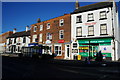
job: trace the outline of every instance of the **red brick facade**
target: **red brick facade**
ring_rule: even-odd
[[[38,43],[41,44],[46,44],[46,39],[47,41],[46,37],[47,33],[51,33],[52,35],[52,39],[50,39],[51,43],[50,43],[52,46],[52,53],[55,53],[54,49],[54,47],[55,49],[54,44],[60,44],[62,48],[62,55],[60,56],[55,57],[58,59],[64,59],[65,53],[65,43],[70,43],[71,39],[71,19],[70,14],[65,14],[65,15],[58,17],[45,21],[31,25],[32,26],[31,29],[31,43],[34,43],[32,42],[33,40],[33,35],[37,35]],[[62,39],[59,38],[59,32],[60,30],[64,30],[64,38]],[[62,26],[60,26],[60,20],[63,19],[64,21],[64,25]],[[40,40],[39,35],[40,34],[41,34],[42,32],[42,42],[39,42],[39,38]],[[47,29],[47,23],[50,23],[50,29]],[[43,29],[41,32],[40,29],[40,25],[43,25]],[[36,32],[34,32],[34,27],[37,26]]]

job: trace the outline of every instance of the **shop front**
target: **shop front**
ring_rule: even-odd
[[[112,58],[111,54],[112,56],[111,52],[112,54],[112,41],[111,43],[112,39],[113,38],[102,38],[100,39],[82,39],[78,40],[79,46],[79,55],[81,55],[82,59],[82,60],[86,60],[84,59],[88,57],[90,58],[94,60],[95,60],[96,57],[95,57],[98,52],[101,51],[102,55],[104,56],[103,59],[107,60],[111,60]]]

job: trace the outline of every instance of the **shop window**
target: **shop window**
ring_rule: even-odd
[[[93,26],[88,26],[88,36],[93,36],[94,34],[94,26],[92,25]]]
[[[52,39],[52,34],[51,33],[47,33],[46,36],[47,41],[48,40]]]
[[[43,25],[40,25],[40,31],[44,30],[43,29]]]
[[[63,26],[64,24],[64,19],[61,19],[59,22],[60,26]]]
[[[101,11],[100,14],[100,20],[107,19],[106,11]]]
[[[55,54],[57,54],[57,56],[61,56],[62,54],[61,50],[62,52],[61,46],[55,46]]]
[[[59,33],[59,39],[64,39],[64,30],[60,30]]]
[[[105,24],[101,24],[100,27],[100,35],[106,35],[107,33],[107,25]]]
[[[47,29],[50,29],[50,23],[47,23]]]
[[[77,27],[76,35],[78,36],[82,36],[82,27]]]
[[[73,48],[77,48],[77,43],[73,43]]]
[[[91,14],[88,14],[88,23],[90,21],[94,21],[94,18],[93,13],[89,13]]]
[[[80,15],[76,17],[76,23],[82,23],[82,16]]]

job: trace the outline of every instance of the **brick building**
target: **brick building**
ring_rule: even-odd
[[[6,38],[14,33],[11,31],[9,31],[0,35],[0,53],[1,53],[5,52],[6,44],[6,40],[7,42]]]
[[[49,54],[55,53],[58,55],[54,58],[59,59],[70,59],[70,53],[71,37],[71,23],[70,14],[66,14],[62,16],[61,16],[48,20],[41,22],[40,23],[40,19],[38,19],[38,23],[34,24],[31,25],[31,43],[37,43],[47,46],[49,46]],[[43,55],[45,52],[46,51],[43,51]]]

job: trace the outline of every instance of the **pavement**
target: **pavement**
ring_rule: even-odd
[[[39,79],[53,79],[57,80],[66,79],[72,80],[76,79],[81,80],[85,79],[102,80],[119,80],[120,78],[120,66],[119,62],[90,62],[90,64],[84,61],[66,60],[56,60],[50,59],[44,60],[31,58],[17,57],[5,57],[5,55],[2,59],[3,62],[2,67],[3,65],[2,72],[2,80],[6,80],[13,79],[17,80],[30,79],[34,80]],[[104,65],[104,66],[101,65],[105,64]]]

